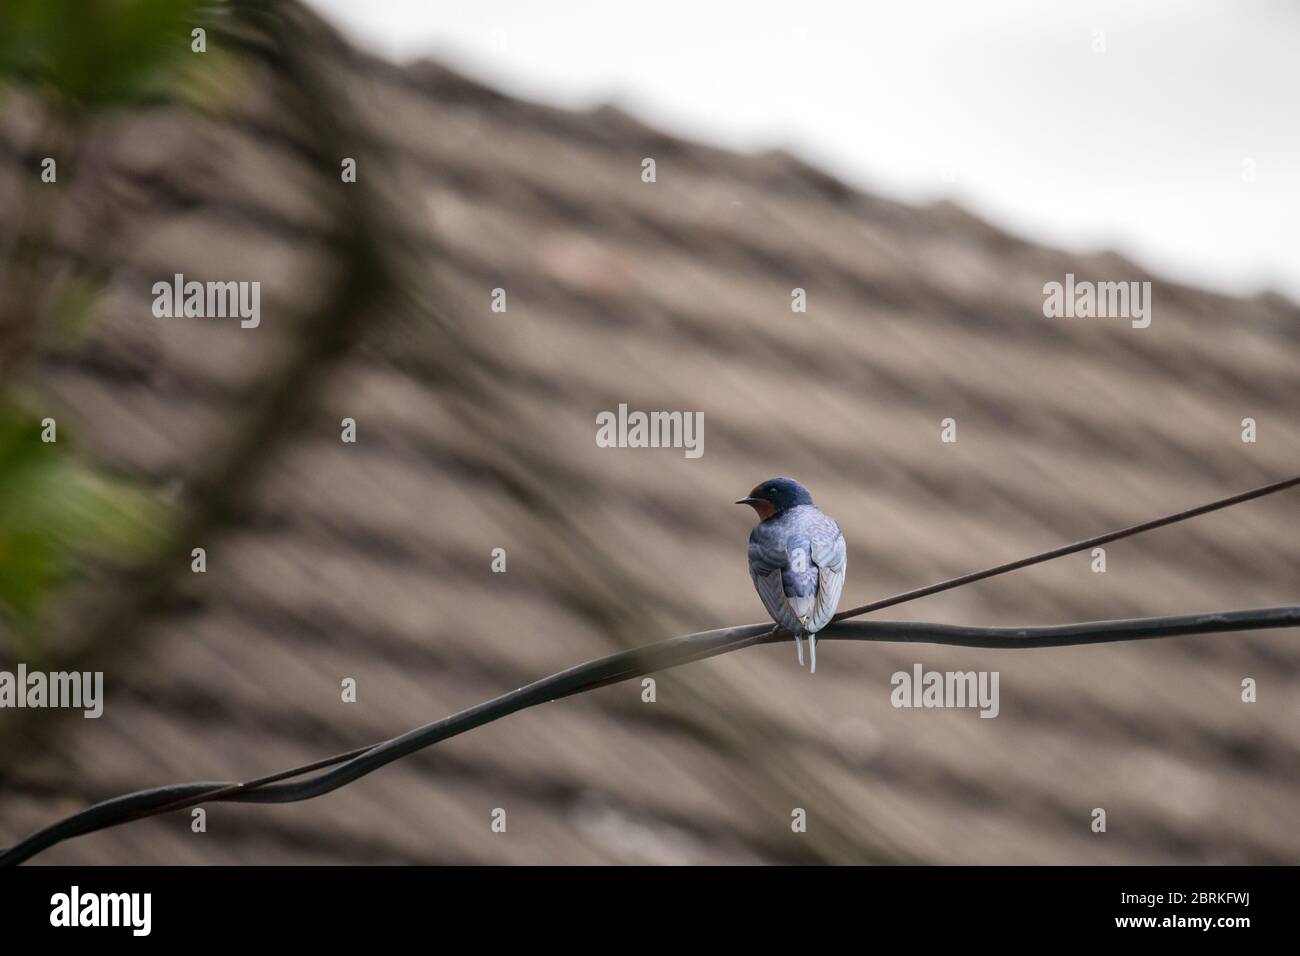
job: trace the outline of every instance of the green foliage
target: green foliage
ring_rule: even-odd
[[[0,4],[0,77],[45,83],[77,106],[94,109],[153,93],[164,79],[191,54],[191,30],[200,24],[200,8],[209,5],[196,0],[3,0]]]
[[[0,622],[13,626],[19,635],[35,635],[41,611],[61,585],[92,561],[114,563],[138,559],[158,544],[166,515],[158,498],[136,487],[94,473],[67,450],[67,435],[61,431],[57,443],[42,442],[39,416],[29,415],[0,393]],[[73,121],[94,110],[182,94],[195,79],[210,74],[209,54],[192,53],[191,30],[203,25],[214,0],[0,0],[0,91],[9,84],[30,87]],[[39,343],[43,349],[73,347],[92,319],[98,288],[92,279],[79,277],[61,282],[50,321],[41,324]]]
[[[88,555],[116,560],[140,555],[155,543],[162,507],[154,496],[126,484],[96,475],[65,452],[63,443],[43,443],[40,422],[10,406],[0,405],[0,612],[18,624],[31,624],[45,599]]]

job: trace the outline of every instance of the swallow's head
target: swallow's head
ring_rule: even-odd
[[[766,520],[791,508],[801,505],[810,505],[814,502],[808,490],[797,481],[791,478],[771,478],[754,487],[745,498],[739,499],[734,503],[749,505],[754,508],[760,520]]]

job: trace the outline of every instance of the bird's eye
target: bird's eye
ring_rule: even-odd
[[[765,489],[765,493],[770,494],[774,494],[776,490],[774,487],[769,487]]]

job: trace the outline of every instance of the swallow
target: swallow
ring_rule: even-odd
[[[748,538],[748,567],[760,599],[777,626],[793,633],[800,666],[804,664],[801,634],[808,635],[812,674],[816,671],[815,635],[830,623],[843,591],[847,564],[845,539],[837,523],[817,509],[808,490],[792,478],[772,478],[754,487],[747,496],[734,503],[752,506],[760,519]]]

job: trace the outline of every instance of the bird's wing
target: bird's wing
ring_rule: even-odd
[[[844,587],[847,565],[846,542],[837,525],[830,521],[829,533],[812,535],[812,560],[818,569],[818,583],[816,603],[808,629],[815,633],[828,625],[835,613]]]
[[[786,597],[782,573],[783,556],[779,551],[770,553],[771,549],[765,547],[758,541],[751,539],[749,550],[749,570],[757,592],[765,608],[774,621],[783,628],[794,630],[801,628],[801,624],[793,612]]]
[[[766,570],[751,565],[750,571],[757,591],[764,606],[773,620],[783,628],[795,630],[801,626],[793,613],[785,596],[781,571],[777,569]]]

